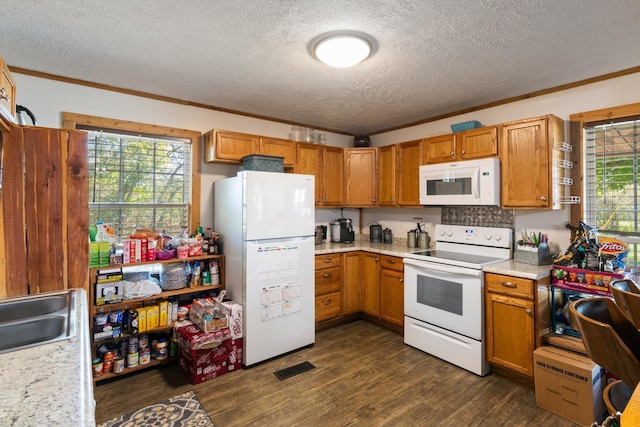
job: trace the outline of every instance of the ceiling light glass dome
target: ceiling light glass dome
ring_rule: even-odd
[[[312,53],[317,59],[330,66],[340,68],[350,67],[359,63],[368,58],[372,53],[373,48],[372,44],[368,38],[354,33],[342,33],[338,32],[328,34],[315,39],[312,48]]]

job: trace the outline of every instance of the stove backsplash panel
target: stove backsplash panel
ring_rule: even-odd
[[[503,210],[496,206],[444,206],[441,212],[441,220],[442,224],[453,225],[462,225],[487,227],[514,228],[515,220],[514,210]]]

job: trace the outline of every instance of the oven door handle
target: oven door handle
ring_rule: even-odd
[[[432,271],[436,271],[454,274],[458,274],[470,276],[481,277],[483,273],[482,270],[475,270],[440,264],[434,263],[426,263],[418,260],[414,260],[409,258],[404,258],[403,261],[405,265],[409,265],[423,270]]]

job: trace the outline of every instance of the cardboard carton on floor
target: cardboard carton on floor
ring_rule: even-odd
[[[548,346],[538,348],[534,352],[534,368],[535,396],[537,406],[549,411],[578,424],[588,427],[596,420],[600,424],[606,415],[606,408],[603,400],[602,393],[604,386],[604,370],[587,357],[557,348]]]

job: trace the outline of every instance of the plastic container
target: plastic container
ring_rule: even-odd
[[[479,121],[471,120],[473,121],[459,122],[461,123],[452,124],[451,127],[452,132],[454,133],[481,127],[481,123]]]
[[[244,170],[258,171],[277,172],[284,172],[284,157],[275,156],[257,155],[249,155],[242,158]]]

